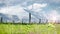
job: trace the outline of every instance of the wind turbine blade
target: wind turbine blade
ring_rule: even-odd
[[[39,16],[36,12],[30,10],[24,9],[26,12],[30,13],[38,19],[41,19],[42,17],[43,16]]]

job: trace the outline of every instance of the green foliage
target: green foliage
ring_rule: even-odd
[[[28,25],[30,24],[25,25],[19,24],[10,24],[12,23],[6,24],[2,24],[1,22],[0,27],[0,34],[48,34],[48,33],[52,34],[56,33],[57,32],[57,34],[60,34],[60,24],[56,24],[56,28],[48,27],[47,24],[36,24]],[[55,31],[56,31],[56,32],[55,32]]]

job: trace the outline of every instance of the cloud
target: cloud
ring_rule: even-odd
[[[60,3],[60,0],[51,0],[56,3]]]
[[[46,7],[48,5],[46,4],[42,4],[34,3],[34,4],[29,6],[28,8],[30,9],[34,8],[32,9],[38,9],[42,7]]]
[[[47,3],[47,4],[52,5],[53,4],[54,5],[55,4],[60,4],[60,0],[0,0],[0,4],[4,4],[1,6],[12,6],[20,4],[20,5],[25,6],[30,5],[34,3]],[[37,4],[33,4],[35,5]],[[46,5],[44,4],[42,4],[44,5]],[[41,4],[39,4],[39,5],[40,5]],[[57,5],[57,6],[58,6],[59,5]]]
[[[30,11],[31,10],[38,12],[42,10],[42,8],[46,7],[48,5],[46,4],[42,3],[44,4],[35,3],[27,7]]]
[[[2,7],[2,8],[0,8],[0,13],[11,14],[11,15],[18,15],[21,19],[22,17],[27,17],[28,13],[23,10],[23,7],[25,7],[28,8],[30,10],[33,8],[33,11],[36,12],[37,15],[37,12],[40,13],[40,14],[38,14],[38,16],[43,14],[43,16],[45,16],[46,18],[48,17],[46,14],[46,13],[43,12],[47,12],[48,14],[53,15],[53,16],[58,14],[53,14],[58,12],[53,10],[53,8],[56,8],[57,7],[60,6],[60,0],[0,0],[0,7]],[[43,10],[43,8],[47,8],[47,11],[42,11]],[[49,18],[51,18],[51,16],[49,16]],[[49,11],[51,11],[50,13],[49,13]],[[48,11],[48,9],[50,10]],[[40,11],[41,11],[41,14]],[[33,5],[33,7],[32,6]],[[54,4],[55,4],[55,5]],[[49,6],[48,5],[49,5]],[[3,7],[4,6],[4,7]],[[48,7],[47,6],[48,6]],[[53,6],[53,7],[52,7]],[[52,11],[51,11],[52,10]],[[48,11],[48,12],[47,12]]]
[[[59,18],[58,19],[59,15],[57,10],[56,10],[51,10],[47,15],[46,13],[46,18],[50,21],[56,22],[54,21],[57,21]]]
[[[21,0],[0,0],[0,4],[4,4],[4,6],[12,6],[20,4],[25,1]]]
[[[16,5],[16,6],[5,7],[0,9],[0,13],[1,13],[12,15],[16,15],[20,17],[18,18],[27,17],[28,15],[28,13],[24,11],[22,7],[20,5]]]

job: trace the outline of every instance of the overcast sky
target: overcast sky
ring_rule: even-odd
[[[36,12],[36,13],[38,13],[38,15],[42,15],[43,14],[43,16],[45,16],[47,18],[48,17],[48,19],[51,19],[52,16],[55,21],[56,18],[58,19],[59,18],[60,18],[60,0],[0,0],[0,13],[4,13],[4,14],[10,14],[10,15],[18,15],[21,19],[22,17],[27,17],[28,16],[28,13],[24,10],[24,8],[27,8],[28,10],[31,10],[32,9],[32,11]],[[59,17],[57,18],[57,17]],[[33,7],[32,6],[33,6]],[[49,17],[48,16],[49,16]]]

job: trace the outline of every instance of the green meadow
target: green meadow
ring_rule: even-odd
[[[56,24],[55,27],[56,28],[49,26],[48,28],[48,24],[34,24],[28,25],[16,24],[0,24],[0,34],[60,34],[60,24]]]

